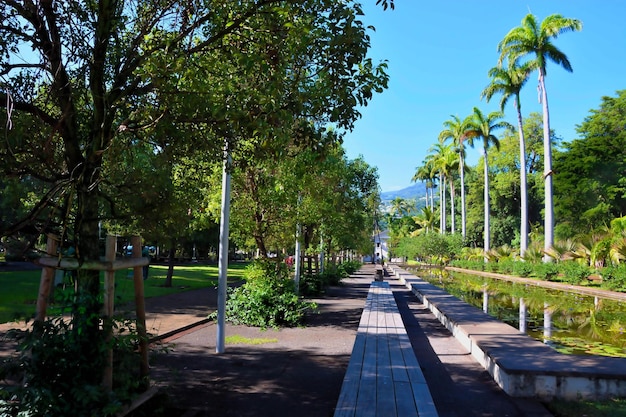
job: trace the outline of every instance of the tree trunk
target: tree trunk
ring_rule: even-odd
[[[464,157],[462,148],[461,144],[461,153],[459,163],[461,187],[461,219],[462,237],[465,238],[466,236],[466,214],[465,193],[464,170]]]
[[[552,247],[554,243],[554,226],[553,187],[553,180],[551,146],[549,112],[547,94],[545,84],[545,75],[540,69],[539,84],[541,91],[543,114],[544,155],[544,192],[545,196],[544,221],[544,251],[547,253]],[[550,262],[552,258],[548,255],[544,255],[544,262]]]
[[[445,234],[447,229],[446,220],[446,201],[445,192],[446,186],[445,180],[442,174],[440,174],[440,183],[441,187],[440,192],[440,227],[441,225],[440,232],[441,234]]]
[[[96,369],[104,369],[105,364],[102,346],[104,342],[104,334],[100,328],[100,318],[102,307],[100,299],[100,286],[99,271],[93,270],[79,269],[77,275],[77,282],[76,303],[72,316],[72,327],[77,344],[81,352],[81,362]],[[77,184],[78,207],[75,230],[76,236],[76,245],[79,262],[99,260],[98,205],[97,188],[92,185],[98,181],[98,169],[94,169],[92,164],[83,161],[82,183]],[[92,376],[94,383],[99,383],[102,375],[95,371]]]
[[[454,184],[452,176],[450,176],[450,190],[451,206],[450,210],[451,218],[451,233],[454,234],[455,232],[455,201],[454,203],[455,195],[455,191]]]
[[[488,175],[489,171],[488,166],[487,146],[485,142],[484,149],[484,241],[485,261],[487,258],[487,253],[490,249],[490,237],[489,200],[489,179]],[[488,141],[485,137],[484,142]]]
[[[528,247],[528,214],[527,191],[526,155],[525,138],[523,128],[523,122],[519,98],[516,98],[515,104],[517,111],[519,137],[520,151],[519,155],[520,159],[520,177],[521,205],[520,209],[521,213],[520,234],[520,257],[523,257]]]
[[[306,253],[309,248],[311,244],[312,238],[312,230],[313,228],[309,225],[305,225],[303,228],[303,240],[304,252]],[[307,272],[310,276],[312,273],[312,260],[310,256],[306,256],[307,262]]]
[[[430,187],[430,208],[433,212],[434,214],[435,210],[435,187]]]
[[[261,257],[266,258],[268,257],[268,252],[263,237],[259,235],[255,234],[254,239],[261,256]]]

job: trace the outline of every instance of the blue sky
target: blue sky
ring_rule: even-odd
[[[369,164],[378,168],[382,191],[396,190],[411,185],[411,178],[436,140],[443,124],[452,114],[463,118],[471,113],[475,105],[485,112],[499,110],[499,96],[488,103],[480,99],[480,94],[489,81],[487,71],[498,63],[497,43],[513,28],[520,25],[523,17],[530,12],[540,21],[550,14],[556,13],[583,21],[583,31],[565,33],[553,42],[569,57],[574,71],[570,73],[549,62],[547,69],[546,87],[549,101],[552,128],[565,142],[576,138],[576,128],[589,114],[589,110],[599,108],[602,96],[614,96],[617,90],[626,89],[626,0],[533,0],[529,1],[507,0],[441,0],[434,1],[396,0],[396,9],[383,11],[374,0],[362,0],[365,14],[363,22],[376,28],[376,32],[370,32],[372,48],[369,55],[376,61],[388,59],[390,80],[389,87],[384,93],[375,96],[368,106],[361,109],[362,117],[356,124],[354,130],[346,135],[344,145],[349,158],[363,157]],[[521,96],[523,114],[542,111],[537,99],[536,74],[532,74]],[[515,111],[511,101],[505,109],[506,120],[515,124]],[[468,163],[475,164],[478,159],[478,149],[468,151]]]

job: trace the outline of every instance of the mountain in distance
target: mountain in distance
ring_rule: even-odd
[[[399,190],[391,191],[385,191],[381,192],[381,199],[384,203],[388,203],[396,198],[409,199],[413,199],[418,202],[420,199],[424,199],[426,194],[426,188],[424,183],[419,182]]]

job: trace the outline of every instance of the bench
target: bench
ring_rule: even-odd
[[[373,281],[370,287],[359,325],[352,353],[343,382],[334,417],[389,416],[407,416],[434,417],[438,415],[426,382],[415,355],[388,282]]]

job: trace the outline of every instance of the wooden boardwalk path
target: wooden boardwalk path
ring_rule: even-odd
[[[388,282],[374,281],[371,285],[361,318],[350,361],[344,379],[334,416],[339,417],[357,417],[374,416],[383,417],[407,416],[434,417],[438,416],[433,400],[415,355]]]

